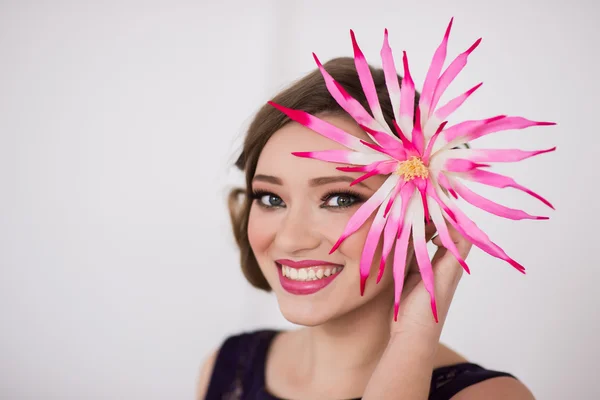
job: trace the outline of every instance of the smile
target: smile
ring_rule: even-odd
[[[330,283],[338,276],[343,269],[343,265],[329,263],[322,261],[315,261],[307,260],[298,262],[290,260],[277,260],[275,263],[279,273],[280,282],[284,290],[292,294],[299,295],[306,295],[315,293],[326,287]]]
[[[326,278],[337,273],[341,271],[343,267],[336,267],[322,266],[307,268],[293,268],[283,265],[282,265],[281,269],[283,276],[289,279],[296,281],[311,281]]]

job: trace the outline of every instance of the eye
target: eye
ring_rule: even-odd
[[[285,204],[282,199],[278,196],[272,193],[264,192],[254,192],[253,196],[259,203],[261,207],[269,208],[280,207],[285,207]]]
[[[263,195],[260,199],[261,203],[266,206],[275,206],[273,207],[281,206],[283,203],[282,199],[275,195],[271,194],[265,194],[267,195]]]
[[[325,201],[324,207],[339,208],[350,207],[360,200],[357,196],[351,194],[339,193],[335,193],[337,194],[332,194],[328,196],[324,201]]]

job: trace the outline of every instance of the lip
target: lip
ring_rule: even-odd
[[[313,294],[323,289],[331,283],[341,272],[337,273],[325,278],[309,281],[294,281],[283,276],[281,265],[277,260],[276,264],[281,285],[284,290],[291,294],[298,295],[308,295]],[[305,260],[313,263],[304,267],[327,265],[341,266],[338,264],[320,262],[314,264],[313,260]],[[284,265],[295,268],[305,268],[303,267],[295,266],[284,264]],[[294,264],[298,266],[298,263]]]
[[[289,267],[298,269],[300,268],[304,268],[316,266],[342,266],[341,264],[337,264],[321,260],[307,260],[295,261],[287,259],[280,259],[274,261],[280,265],[284,265]]]

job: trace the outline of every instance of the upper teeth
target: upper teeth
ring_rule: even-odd
[[[307,268],[293,268],[283,265],[282,266],[282,272],[283,276],[291,280],[304,281],[316,280],[331,276],[332,275],[341,271],[342,267],[329,267],[323,266]]]

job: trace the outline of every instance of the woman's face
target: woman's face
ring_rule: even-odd
[[[333,254],[328,254],[342,233],[351,216],[383,183],[385,176],[377,175],[351,187],[348,183],[362,174],[337,171],[338,164],[293,156],[292,152],[347,149],[343,146],[312,131],[293,121],[277,131],[262,150],[252,184],[255,197],[250,211],[248,231],[250,245],[265,277],[277,297],[280,309],[286,319],[296,324],[314,326],[339,317],[364,305],[380,296],[389,296],[390,305],[393,300],[390,290],[392,286],[391,261],[387,266],[381,281],[376,285],[382,243],[376,251],[364,295],[360,296],[360,282],[359,267],[362,251],[374,213],[357,232],[347,238]],[[363,140],[370,141],[368,137],[351,119],[341,116],[323,116],[322,119]],[[392,253],[387,260],[394,259]]]

